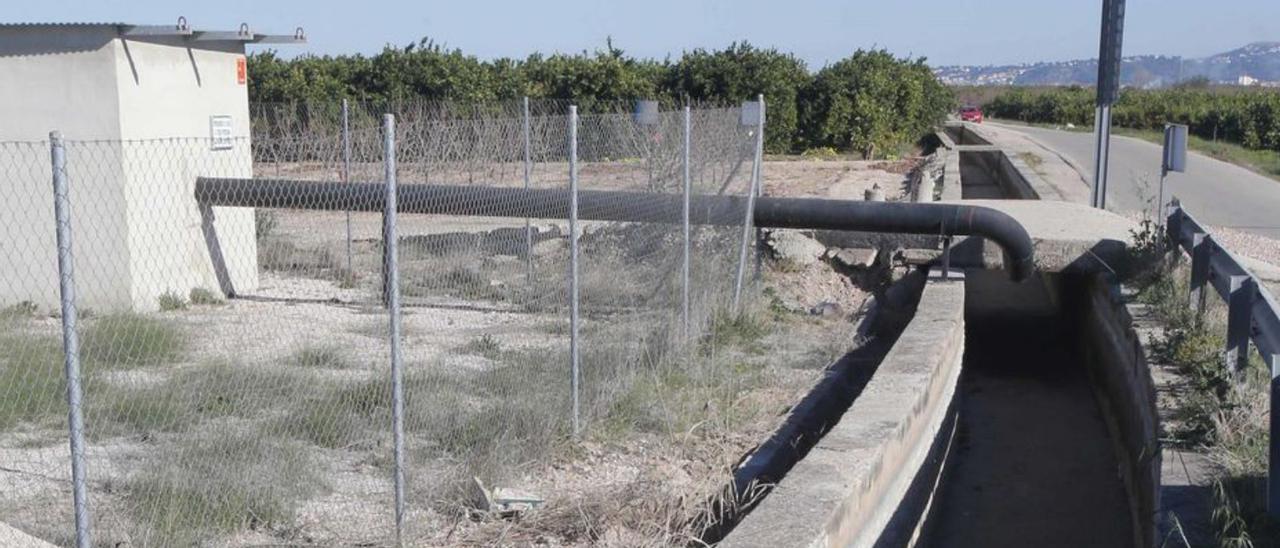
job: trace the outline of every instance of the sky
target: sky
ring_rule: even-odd
[[[342,0],[202,0],[1,0],[0,22],[120,22],[167,25],[184,14],[193,28],[234,30],[244,21],[256,32],[291,34],[298,25],[305,29],[309,43],[303,46],[274,46],[282,55],[376,53],[387,45],[402,46],[424,37],[482,58],[523,57],[533,52],[577,52],[602,48],[607,38],[630,55],[660,59],[696,48],[720,48],[741,40],[794,53],[815,69],[861,48],[881,47],[899,55],[926,56],[931,64],[1003,64],[1096,57],[1102,0],[632,0],[628,2],[599,0]],[[1280,41],[1280,0],[1127,0],[1124,55],[1162,54],[1198,57],[1226,51],[1255,41]]]

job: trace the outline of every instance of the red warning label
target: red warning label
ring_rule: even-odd
[[[236,75],[237,83],[241,85],[246,84],[247,78],[247,64],[245,58],[241,57],[236,60]]]

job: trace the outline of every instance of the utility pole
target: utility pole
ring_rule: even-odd
[[[1092,207],[1106,209],[1107,183],[1111,122],[1111,106],[1117,101],[1119,93],[1122,53],[1123,26],[1125,6],[1125,0],[1103,0],[1103,7],[1098,68],[1097,95],[1095,121],[1095,135],[1096,139],[1094,185],[1092,196]]]

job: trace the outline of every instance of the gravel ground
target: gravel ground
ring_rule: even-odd
[[[1280,241],[1267,237],[1222,227],[1207,227],[1212,233],[1217,241],[1247,263],[1245,266],[1261,279],[1264,286],[1271,292],[1272,296],[1280,296]]]
[[[902,200],[905,194],[908,176],[904,169],[910,160],[897,162],[838,160],[787,160],[783,161],[766,161],[763,166],[765,174],[764,195],[790,197],[811,197],[850,200],[863,200],[865,191],[878,184],[888,201]]]
[[[706,419],[676,434],[623,430],[625,435],[604,431],[547,462],[531,462],[503,485],[547,497],[547,511],[522,523],[506,520],[468,520],[436,510],[430,475],[453,469],[465,455],[437,461],[416,460],[410,471],[417,471],[411,545],[512,544],[636,546],[653,542],[654,536],[676,527],[722,485],[735,462],[774,428],[783,412],[820,376],[822,366],[854,345],[852,333],[867,295],[820,262],[800,271],[774,271],[766,262],[761,283],[790,308],[803,309],[825,301],[840,303],[840,314],[815,318],[804,312],[765,310],[764,314],[782,314],[740,344],[736,374],[721,380],[734,396],[726,403],[696,402]],[[223,304],[193,306],[157,316],[189,334],[188,347],[170,363],[111,373],[106,382],[157,387],[173,375],[221,360],[261,371],[294,367],[290,357],[304,347],[338,348],[351,362],[342,368],[312,370],[315,379],[342,382],[385,377],[388,359],[385,341],[386,317],[376,302],[379,215],[353,214],[355,284],[343,285],[335,273],[344,258],[344,213],[279,211],[271,238],[293,247],[280,249],[282,270],[262,271],[257,289]],[[493,361],[463,347],[481,341],[509,350],[564,344],[563,317],[552,311],[531,313],[504,303],[448,297],[450,302],[411,301],[405,313],[405,354],[410,372],[427,367],[480,372],[494,367]],[[329,544],[383,543],[388,527],[386,465],[362,451],[332,448],[312,451],[325,487],[294,506],[294,523],[227,534],[212,545],[268,544],[283,541]],[[48,538],[64,538],[66,525],[65,442],[54,429],[24,428],[0,433],[0,514],[9,523]],[[905,175],[882,162],[827,161],[771,161],[766,164],[767,194],[861,199],[863,190],[878,183],[890,200],[900,196]],[[147,434],[92,439],[87,450],[94,472],[107,479],[91,485],[107,532],[130,529],[126,479],[145,473],[150,457],[197,429],[157,435]],[[520,219],[460,219],[435,216],[404,216],[404,235],[415,236],[524,227]],[[486,258],[474,280],[457,273],[459,287],[486,294],[495,290],[497,272],[514,264],[510,255]],[[594,166],[585,170],[602,188],[632,188],[634,166]],[[412,266],[451,262],[425,253],[404,261]],[[57,320],[38,319],[42,332],[55,337]],[[564,264],[559,255],[546,255],[549,264]],[[299,167],[281,175],[309,175]],[[738,377],[756,379],[737,389]],[[627,283],[619,271],[614,283]],[[558,223],[541,223],[545,231]]]

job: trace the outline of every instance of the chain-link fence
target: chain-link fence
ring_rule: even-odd
[[[436,545],[451,542],[460,519],[542,505],[543,500],[492,488],[540,474],[583,439],[607,440],[654,432],[687,432],[704,422],[721,420],[760,373],[741,359],[766,332],[746,323],[734,295],[747,210],[721,211],[707,224],[690,224],[687,195],[747,195],[758,187],[759,125],[737,107],[635,112],[601,106],[580,115],[561,102],[519,102],[462,111],[417,106],[398,112],[393,136],[368,105],[259,106],[253,115],[252,137],[111,141],[0,142],[0,233],[0,521],[60,545],[77,542],[74,509],[82,509],[94,544],[147,546],[311,543]],[[579,192],[614,191],[616,197],[666,195],[672,200],[625,203],[627,221],[590,220],[590,212],[532,217],[497,213],[535,210],[536,191],[562,191],[575,205]],[[427,191],[455,189],[531,189],[531,193],[492,194],[512,204],[448,202],[450,194]],[[83,453],[84,467],[73,476],[68,442]],[[399,215],[387,214],[388,187],[398,188]],[[65,187],[65,209],[55,212],[54,180]],[[71,238],[59,269],[59,237]],[[68,389],[83,402],[68,413]],[[74,294],[59,291],[59,280],[73,281]]]

